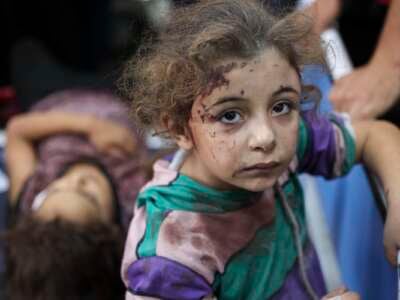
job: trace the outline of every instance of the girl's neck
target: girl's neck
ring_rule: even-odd
[[[187,157],[184,162],[180,170],[179,171],[180,173],[193,179],[204,185],[214,189],[222,191],[238,189],[238,188],[229,184],[224,182],[218,178],[211,174],[204,164],[199,163],[200,159],[196,153],[192,151]]]

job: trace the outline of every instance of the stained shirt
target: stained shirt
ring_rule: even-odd
[[[239,189],[220,191],[206,186],[185,175],[169,169],[167,161],[159,161],[154,165],[155,176],[142,190],[137,200],[134,218],[131,223],[126,244],[122,267],[122,278],[127,288],[126,299],[172,299],[176,300],[219,299],[229,300],[238,299],[260,300],[271,299],[309,299],[301,282],[296,249],[290,222],[287,218],[279,196],[273,188],[258,193]],[[315,250],[306,235],[303,192],[297,176],[300,171],[331,178],[347,173],[355,161],[355,146],[350,125],[343,116],[335,115],[321,117],[308,113],[300,121],[297,154],[278,182],[300,226],[300,237],[305,251],[307,275],[315,291],[320,297],[326,292]]]

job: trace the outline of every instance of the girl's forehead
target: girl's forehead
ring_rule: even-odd
[[[280,63],[284,65],[289,65],[288,61],[282,53],[275,47],[268,47],[259,51],[253,55],[249,57],[245,58],[237,57],[228,57],[218,61],[215,63],[214,68],[216,71],[217,69],[227,73],[234,70],[239,71],[248,67],[255,66],[261,64],[265,65],[266,64],[275,64]]]
[[[269,48],[253,57],[248,59],[244,59],[232,58],[221,61],[208,78],[208,84],[202,95],[204,97],[221,95],[227,93],[232,93],[266,92],[271,92],[283,85],[289,85],[300,92],[300,78],[296,71],[284,57],[278,51],[273,48]]]

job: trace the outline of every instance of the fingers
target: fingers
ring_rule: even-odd
[[[332,291],[326,295],[325,295],[323,299],[326,300],[324,299],[329,299],[331,298],[345,293],[348,290],[344,287],[339,287],[341,288],[338,288]]]
[[[355,84],[355,83],[351,81],[347,81],[347,77],[343,77],[345,81],[339,80],[336,82],[331,91],[329,97],[333,104],[336,111],[349,113],[353,119],[367,119],[375,117],[374,110],[375,112],[375,106],[380,104],[376,101],[374,92],[369,92],[364,88],[362,89]]]
[[[344,102],[346,98],[344,94],[343,88],[343,84],[341,80],[339,80],[335,82],[329,94],[329,99],[336,105],[334,106],[339,106]]]
[[[125,128],[123,128],[118,137],[115,137],[112,144],[123,149],[127,154],[132,154],[135,152],[136,148],[136,139],[134,135],[128,130]]]
[[[397,254],[399,250],[400,242],[400,221],[396,214],[399,208],[399,204],[395,201],[393,201],[388,212],[384,228],[384,237],[383,242],[386,256],[388,260],[393,266],[397,266]]]
[[[400,93],[400,84],[392,68],[370,63],[364,66],[357,68],[351,73],[336,81],[331,91],[329,96],[337,111],[348,112],[354,119],[367,119],[374,118],[382,114],[389,109],[396,101]]]
[[[385,249],[385,253],[388,260],[393,266],[397,266],[397,250],[398,252],[396,245],[391,243],[392,244],[387,245],[387,244],[384,245]]]
[[[338,299],[337,300],[341,299],[339,300],[360,300],[360,296],[356,293],[352,292],[347,292],[342,295],[338,296],[335,297],[341,297]]]
[[[127,141],[125,145],[126,151],[129,153],[134,153],[136,149],[136,139],[134,137],[130,136],[130,137]]]
[[[347,77],[345,77],[337,81],[336,81],[329,95],[329,97],[337,111],[347,112],[351,111],[353,107],[357,105],[357,101],[361,101],[360,96],[355,94],[355,92],[349,84]]]
[[[348,292],[346,288],[342,287],[337,289],[336,289],[328,294],[321,299],[324,300],[359,300],[360,298],[358,294],[354,292],[349,291]]]
[[[125,158],[127,153],[120,148],[116,147],[111,147],[105,152],[109,155],[116,158]]]
[[[116,142],[108,142],[99,147],[97,147],[100,152],[103,153],[111,155],[115,157],[126,157],[126,155],[130,155],[134,153],[135,151],[135,147],[134,143],[127,140],[125,143]]]
[[[118,151],[127,154],[134,154],[137,146],[135,137],[129,132],[123,132],[120,131],[116,132],[110,132],[104,133],[91,137],[91,142],[94,144],[98,151],[104,153],[115,152],[117,151],[112,149],[118,149]]]

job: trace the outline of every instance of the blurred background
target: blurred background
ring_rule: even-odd
[[[2,127],[11,115],[21,111],[25,111],[37,100],[56,90],[77,87],[112,88],[122,61],[135,52],[139,44],[144,30],[153,26],[157,26],[161,19],[161,14],[168,10],[169,1],[85,0],[30,1],[16,0],[1,0],[0,5],[0,117]]]
[[[118,77],[123,62],[137,51],[145,32],[155,33],[168,18],[168,13],[174,5],[185,5],[195,0],[52,0],[29,1],[17,0],[1,0],[0,6],[0,126],[4,128],[8,119],[15,114],[27,111],[33,104],[47,95],[58,90],[81,87],[90,88],[115,89],[115,81]],[[373,200],[364,198],[371,198],[368,183],[360,170],[356,170],[352,176],[362,183],[353,184],[349,180],[336,182],[336,187],[320,182],[320,188],[325,199],[324,207],[333,237],[345,283],[352,289],[361,293],[364,299],[391,299],[395,294],[395,272],[383,259],[382,234],[382,221]],[[342,12],[337,20],[339,31],[348,49],[352,61],[355,67],[365,64],[373,52],[382,27],[387,9],[387,5],[371,1],[354,0],[344,2]],[[263,0],[277,11],[294,9],[296,0]],[[399,104],[384,117],[399,124]],[[325,84],[324,93],[328,93],[331,83],[328,75]],[[5,226],[3,214],[5,210],[0,207],[0,223]],[[367,249],[364,256],[359,254]],[[0,272],[3,264],[0,260]],[[370,232],[368,236],[361,233]]]

